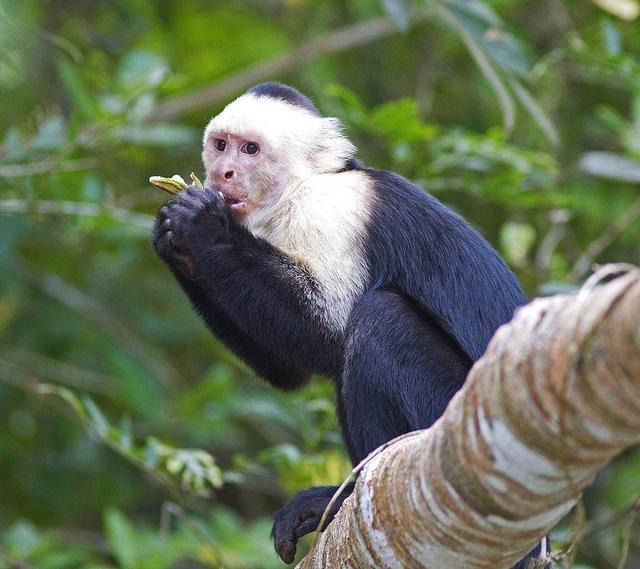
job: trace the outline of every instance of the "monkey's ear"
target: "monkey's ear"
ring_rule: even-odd
[[[321,123],[317,137],[314,146],[314,151],[311,159],[319,172],[333,172],[342,169],[346,164],[353,157],[357,150],[354,144],[346,137],[342,123],[337,118],[331,117],[325,117],[320,119]]]

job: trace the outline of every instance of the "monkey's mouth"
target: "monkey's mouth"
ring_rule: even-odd
[[[241,198],[236,198],[223,194],[226,203],[232,211],[238,212],[243,211],[246,207],[246,200],[240,199]]]

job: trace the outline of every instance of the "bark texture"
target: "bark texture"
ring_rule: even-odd
[[[573,506],[582,489],[589,485],[597,471],[619,452],[640,441],[640,269],[608,265],[595,274],[577,294],[535,300],[518,311],[513,321],[498,330],[482,359],[474,366],[464,387],[452,401],[443,417],[430,429],[398,442],[374,457],[363,469],[353,494],[310,553],[299,565],[302,569],[340,567],[463,569],[509,567],[525,555]]]

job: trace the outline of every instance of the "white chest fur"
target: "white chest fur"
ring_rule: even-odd
[[[372,204],[372,194],[369,180],[364,173],[357,171],[348,171],[344,173],[315,175],[286,195],[261,215],[261,221],[248,222],[248,227],[254,235],[261,237],[306,267],[320,286],[320,295],[313,299],[317,313],[332,329],[343,330],[347,322],[355,300],[363,291],[368,275],[363,246]]]

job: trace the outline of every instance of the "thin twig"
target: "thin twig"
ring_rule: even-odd
[[[24,23],[9,15],[0,3],[0,22],[16,30],[19,38],[33,38],[39,36],[65,52],[77,63],[81,62],[83,58],[81,50],[70,41],[60,35],[55,34],[39,27]]]
[[[640,495],[637,495],[632,504],[621,510],[600,519],[593,520],[587,523],[586,526],[583,537],[588,537],[601,531],[604,529],[611,527],[626,519],[631,514],[638,511],[640,508]]]
[[[49,159],[38,162],[30,163],[8,164],[0,165],[0,178],[6,178],[21,177],[61,172],[82,171],[94,168],[98,165],[98,161],[94,158],[85,158],[83,159],[77,159],[62,161],[58,161],[54,159]]]
[[[117,392],[118,383],[116,379],[107,375],[85,368],[50,358],[36,352],[14,346],[0,345],[0,376],[5,369],[12,375],[37,376],[46,381],[53,381],[60,384],[109,397],[113,397]]]
[[[149,120],[173,120],[189,112],[214,105],[249,87],[258,82],[280,76],[323,55],[340,52],[398,32],[398,26],[388,17],[382,17],[340,28],[318,39],[313,39],[302,45],[294,48],[289,52],[251,66],[211,86],[183,95],[170,98],[159,104],[149,116]],[[426,18],[427,12],[423,9],[414,11],[410,25],[415,25]]]
[[[99,432],[90,422],[81,416],[76,408],[61,400],[56,407],[69,418],[82,428],[86,434],[98,443],[103,445],[110,449],[123,459],[141,470],[160,487],[164,487],[173,499],[179,501],[183,494],[182,489],[170,475],[155,468],[146,462],[144,458],[123,449],[120,445],[104,434]],[[51,384],[33,382],[26,386],[17,385],[27,392],[40,397],[59,396],[52,388]]]
[[[170,524],[170,517],[172,516],[181,521],[184,525],[200,543],[209,548],[209,552],[215,556],[215,559],[211,560],[216,568],[223,566],[223,556],[218,543],[206,531],[202,526],[197,523],[185,512],[184,508],[174,502],[169,501],[165,501],[162,506],[161,519],[161,527],[160,529],[161,537],[167,537]]]
[[[565,236],[567,229],[567,224],[570,218],[570,213],[565,209],[556,209],[551,212],[549,217],[552,225],[540,244],[535,257],[534,265],[538,273],[542,275],[546,275],[550,266],[554,252]]]
[[[341,494],[354,478],[372,459],[385,450],[394,445],[406,439],[422,435],[425,431],[413,431],[401,435],[385,443],[374,450],[352,469],[349,475],[338,488],[325,508],[320,520],[315,530],[313,541],[310,550],[314,549],[318,541],[320,534],[331,509]]]
[[[64,544],[74,546],[81,546],[101,555],[109,555],[112,551],[108,542],[104,535],[97,531],[93,531],[86,529],[80,529],[72,527],[63,527],[47,531],[47,536],[50,536],[57,541],[63,542]]]
[[[106,216],[148,230],[153,226],[153,216],[133,212],[129,210],[109,205],[70,201],[6,199],[8,200],[0,200],[0,213],[27,213],[75,215],[93,217],[101,217]]]
[[[575,264],[570,275],[570,281],[575,282],[582,278],[590,269],[596,259],[612,242],[629,228],[640,216],[640,198],[639,198],[626,210],[595,240],[589,244],[582,255]]]
[[[142,337],[134,331],[129,323],[123,321],[115,315],[113,310],[104,305],[97,299],[73,286],[56,275],[51,274],[42,279],[39,283],[43,291],[77,313],[98,324],[101,330],[119,342],[151,371],[155,379],[165,386],[175,385],[178,374],[165,356]]]
[[[35,569],[33,566],[14,557],[2,546],[0,544],[0,560],[6,561],[9,565],[9,569]]]
[[[617,569],[622,569],[626,566],[632,535],[632,528],[640,509],[640,496],[637,496],[629,510],[622,530],[622,550]]]
[[[575,533],[573,538],[566,552],[568,568],[572,568],[574,566],[578,547],[584,536],[586,521],[586,512],[582,498],[581,496],[576,505],[574,517]]]

